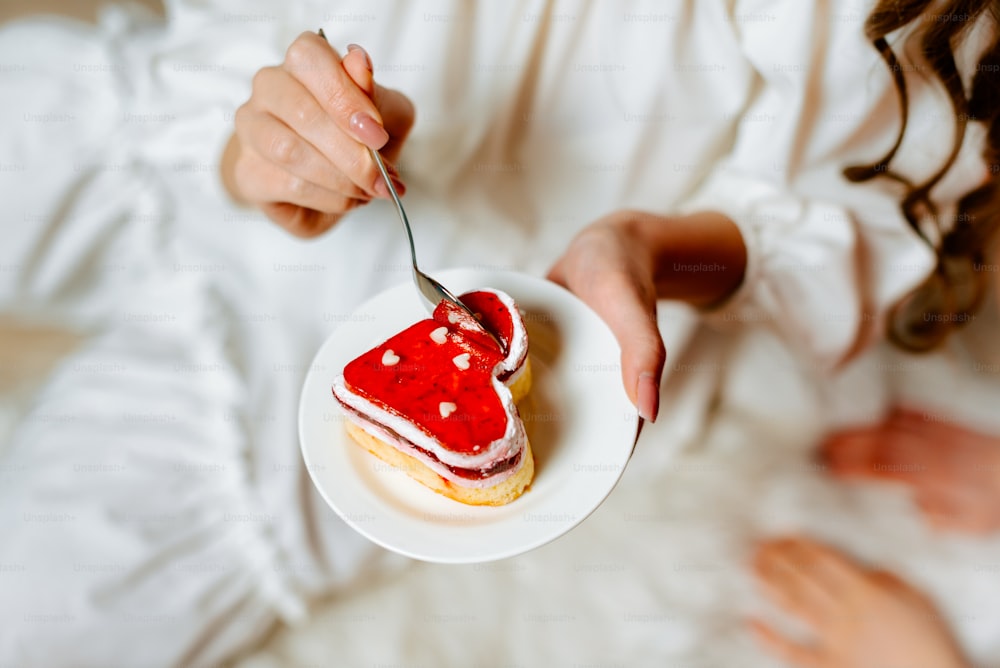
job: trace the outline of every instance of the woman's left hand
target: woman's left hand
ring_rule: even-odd
[[[644,419],[655,421],[658,411],[660,381],[666,357],[666,353],[656,320],[657,292],[654,281],[655,271],[653,250],[643,241],[635,223],[637,217],[649,215],[632,212],[619,212],[600,219],[575,237],[563,255],[549,271],[549,279],[569,289],[592,308],[609,326],[621,346],[621,374],[627,394]]]
[[[659,386],[666,357],[665,347],[657,323],[657,300],[661,298],[678,300],[699,307],[720,303],[733,293],[742,281],[746,263],[746,250],[740,230],[730,219],[719,213],[707,211],[678,216],[666,216],[623,209],[599,219],[579,233],[550,271],[549,279],[566,287],[592,308],[607,323],[621,347],[621,374],[627,394],[643,418],[655,421],[659,407]]]

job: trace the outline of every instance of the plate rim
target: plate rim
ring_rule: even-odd
[[[312,358],[300,390],[297,420],[300,453],[313,486],[330,509],[355,532],[386,550],[417,560],[445,564],[464,564],[487,563],[513,557],[539,548],[562,537],[580,525],[604,503],[620,482],[633,453],[644,422],[632,406],[619,382],[620,391],[630,409],[627,420],[633,427],[627,431],[634,434],[627,445],[622,444],[622,455],[617,467],[606,476],[606,488],[603,493],[590,499],[589,507],[578,514],[570,521],[559,523],[553,531],[541,533],[535,538],[501,549],[495,548],[475,553],[464,552],[452,555],[417,550],[396,544],[358,521],[331,499],[325,484],[321,482],[316,462],[312,461],[306,439],[309,404],[306,393],[318,382],[315,377],[321,373],[317,365],[346,322],[330,330]],[[465,267],[456,267],[434,271],[434,276],[446,284],[456,284],[473,280],[489,286],[498,283],[525,281],[543,284],[570,299],[576,307],[582,307],[603,326],[607,335],[614,339],[608,327],[587,304],[563,286],[532,274],[504,269]],[[351,311],[351,315],[368,310],[371,305],[386,297],[387,293],[404,289],[411,281],[406,280],[385,287],[361,302]],[[455,501],[463,509],[478,508]],[[343,412],[339,405],[334,405],[335,410]],[[429,494],[437,494],[427,488]]]

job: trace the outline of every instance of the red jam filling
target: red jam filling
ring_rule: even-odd
[[[446,311],[439,306],[433,318],[418,322],[350,362],[344,369],[345,383],[351,391],[411,422],[451,451],[468,455],[479,453],[506,433],[507,418],[504,408],[492,385],[493,370],[503,358],[495,343],[487,337],[449,321]],[[496,295],[486,292],[472,292],[461,296],[462,301],[481,316],[484,324],[508,343],[513,331],[512,316]]]

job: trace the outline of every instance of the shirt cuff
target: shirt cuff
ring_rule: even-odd
[[[831,204],[802,198],[758,177],[742,174],[724,167],[716,171],[681,208],[681,212],[716,211],[729,217],[741,232],[747,252],[744,280],[734,294],[723,303],[705,311],[706,322],[728,329],[742,325],[761,325],[774,329],[793,347],[809,354],[821,367],[832,368],[850,352],[858,337],[862,322],[863,301],[858,275],[858,234],[855,222],[845,209]]]

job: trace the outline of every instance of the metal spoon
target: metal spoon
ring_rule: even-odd
[[[441,284],[418,268],[412,232],[405,212],[391,178],[378,151],[369,149],[394,202],[408,239],[410,251],[413,276],[417,291],[429,312],[433,315],[439,304],[443,302],[450,305],[449,314],[457,312],[461,323],[485,334],[497,344],[501,351],[507,354],[507,347],[503,341],[487,328],[471,309]],[[319,36],[328,41],[322,28],[317,31]]]
[[[439,305],[443,301],[458,309],[463,323],[467,323],[490,337],[505,354],[508,350],[503,341],[487,328],[471,309],[436,280],[422,271],[418,267],[411,228],[403,206],[382,158],[377,150],[369,149],[376,164],[383,177],[407,236],[409,244],[414,282],[426,308],[433,314]]]

